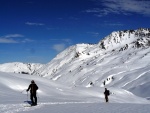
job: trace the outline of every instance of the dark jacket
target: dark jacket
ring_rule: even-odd
[[[38,86],[34,83],[31,83],[28,88],[27,91],[31,90],[30,91],[31,94],[36,94],[36,90],[38,90]]]
[[[110,94],[109,90],[105,89],[104,95],[107,96],[111,95]]]

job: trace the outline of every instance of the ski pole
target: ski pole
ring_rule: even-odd
[[[23,92],[25,89],[20,92],[23,93]]]
[[[27,103],[28,101],[28,90],[27,92]]]
[[[38,94],[37,92],[37,97],[39,101],[40,104],[40,99]]]

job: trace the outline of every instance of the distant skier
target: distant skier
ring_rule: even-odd
[[[105,101],[108,102],[109,101],[108,96],[110,95],[110,91],[109,90],[108,91],[106,87],[104,93],[105,97]]]
[[[104,79],[103,85],[105,86],[105,81]]]
[[[30,105],[37,105],[37,99],[36,92],[38,89],[38,87],[35,83],[33,79],[31,82],[31,83],[26,91],[28,92],[30,89],[30,97],[32,104]]]

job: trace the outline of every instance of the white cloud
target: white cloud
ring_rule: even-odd
[[[46,24],[41,23],[37,23],[29,22],[24,23],[31,26],[44,26]]]
[[[73,40],[69,39],[65,38],[67,39],[62,39],[62,41],[67,42],[69,44],[73,43],[72,42],[72,41]]]
[[[12,39],[2,38],[0,38],[0,43],[18,43],[18,42]]]
[[[9,35],[1,36],[0,37],[0,43],[23,43],[32,42],[35,41],[27,38],[23,39],[22,38],[23,36],[24,38],[24,35],[18,34],[7,34]],[[22,39],[19,39],[17,38],[21,38]]]
[[[30,42],[34,42],[35,41],[27,38],[22,41],[24,43]]]
[[[93,13],[97,16],[101,17],[109,14],[122,14],[126,15],[134,13],[150,16],[150,1],[148,0],[96,0],[97,4],[102,7],[100,8],[95,8],[87,10],[85,11],[88,13]]]
[[[64,50],[66,46],[64,45],[66,44],[61,43],[63,44],[57,44],[53,45],[53,49],[57,51],[58,52],[60,52]]]
[[[23,35],[19,34],[7,34],[9,35],[1,36],[0,39],[0,43],[17,43],[19,42],[15,39],[13,38],[17,38],[24,37]]]
[[[19,34],[9,34],[2,37],[7,38],[14,38],[21,37],[25,37],[23,35]]]
[[[109,8],[115,10],[113,11],[124,12],[133,12],[142,14],[146,14],[150,15],[150,1],[140,0],[103,0],[106,1],[103,5]]]

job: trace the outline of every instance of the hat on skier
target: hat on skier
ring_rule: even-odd
[[[31,82],[31,83],[35,83],[33,79]]]

